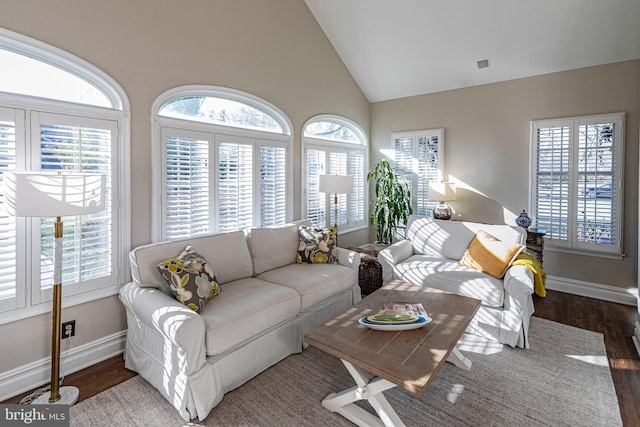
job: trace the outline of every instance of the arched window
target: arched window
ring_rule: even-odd
[[[368,168],[368,151],[366,134],[356,123],[346,118],[334,115],[320,115],[308,120],[303,129],[303,183],[305,195],[303,199],[303,217],[309,218],[315,227],[333,226],[334,198],[319,191],[319,175],[349,175],[353,177],[353,192],[339,198],[338,207],[338,224],[342,232],[353,230],[367,226],[366,215],[367,196],[366,185],[366,175]]]
[[[129,199],[122,189],[128,188],[128,102],[123,90],[108,76],[90,64],[66,52],[12,32],[0,28],[0,128],[0,182],[7,171],[40,170],[78,171],[104,174],[107,178],[106,210],[100,213],[62,218],[64,225],[63,262],[64,270],[62,275],[65,303],[71,305],[115,294],[128,275],[127,251],[129,247]],[[4,196],[0,185],[0,227],[2,234],[0,241],[0,324],[51,310],[49,305],[43,303],[50,299],[53,282],[53,218],[24,218],[7,216],[3,208]]]
[[[154,136],[158,167],[154,171],[154,214],[153,227],[155,240],[168,240],[210,233],[281,224],[292,219],[291,173],[291,126],[287,117],[276,107],[264,100],[233,89],[207,86],[188,86],[170,90],[159,97],[154,104],[153,113],[155,117]]]

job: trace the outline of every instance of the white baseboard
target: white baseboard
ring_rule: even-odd
[[[62,351],[60,369],[61,375],[67,375],[83,369],[114,356],[123,353],[126,335],[125,330],[86,344],[69,349],[66,353]],[[50,382],[51,359],[48,357],[43,359],[24,365],[0,375],[0,402]],[[64,350],[64,341],[62,346]]]
[[[600,284],[552,276],[547,276],[546,285],[547,289],[559,291],[582,296],[589,297],[612,302],[636,306],[638,305],[638,288],[631,288],[627,289]]]

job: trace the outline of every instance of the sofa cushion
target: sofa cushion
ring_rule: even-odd
[[[406,232],[406,236],[412,243],[414,253],[459,260],[476,233],[465,227],[464,222],[445,220],[438,220],[427,217],[420,217],[415,215],[411,215],[408,221]]]
[[[296,316],[300,309],[300,295],[290,288],[269,283],[253,278],[246,278],[224,284],[224,290],[206,305],[200,314],[204,320],[206,329],[205,338],[206,352],[208,356],[218,355],[234,349],[249,341],[256,336]]]
[[[294,224],[291,224],[280,227],[266,228],[254,228],[250,230],[248,237],[249,247],[252,255],[255,275],[259,274],[266,271],[296,262],[296,258],[299,241],[299,236],[298,225]]]
[[[524,249],[524,245],[506,243],[483,231],[479,230],[460,260],[460,264],[464,266],[484,272],[498,279],[502,278],[519,253]]]
[[[431,287],[481,300],[483,305],[490,307],[499,308],[503,307],[504,301],[504,294],[503,281],[480,271],[460,265],[457,260],[453,260],[425,255],[414,255],[394,266],[393,272],[394,278],[413,283]]]
[[[297,263],[332,264],[338,262],[333,252],[335,245],[337,230],[333,228],[318,229],[311,227],[299,226],[299,245],[296,260]]]
[[[199,311],[205,306],[207,302],[220,293],[220,288],[217,282],[213,269],[203,256],[199,254],[193,246],[189,245],[179,254],[176,257],[165,260],[157,265],[157,268],[160,272],[166,284],[178,301],[195,311]]]
[[[222,285],[228,282],[253,276],[253,265],[244,233],[240,231],[232,232],[151,244],[140,246],[131,251],[129,256],[133,281],[143,287],[151,287],[161,289],[166,293],[171,294],[156,268],[157,264],[166,259],[173,257],[183,249],[190,244],[196,247],[204,258],[209,261],[215,271],[218,283]]]
[[[330,297],[353,287],[357,285],[357,270],[337,264],[292,264],[263,273],[257,278],[293,289],[300,295],[301,305],[301,311],[309,311],[318,303]]]

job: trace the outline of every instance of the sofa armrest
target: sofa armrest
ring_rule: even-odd
[[[337,259],[339,264],[345,266],[350,267],[355,270],[358,271],[361,260],[360,253],[350,250],[344,248],[336,247],[336,251]]]
[[[382,250],[378,254],[377,258],[381,265],[383,270],[383,282],[385,283],[393,279],[393,270],[394,266],[410,257],[413,253],[413,246],[410,240],[401,240]]]
[[[504,310],[523,314],[527,307],[527,303],[534,291],[534,280],[532,272],[524,266],[520,265],[514,265],[508,269],[504,277],[504,290],[505,294],[504,303]]]
[[[143,288],[134,283],[129,283],[120,290],[120,299],[130,313],[134,315],[137,321],[160,334],[165,341],[185,356],[187,365],[187,373],[193,373],[204,364],[206,357],[205,334],[206,326],[201,316],[178,301],[159,290],[152,288]]]

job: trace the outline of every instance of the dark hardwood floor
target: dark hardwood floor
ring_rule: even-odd
[[[639,317],[636,307],[618,304],[549,290],[546,298],[535,297],[535,316],[603,334],[620,408],[622,419],[625,427],[640,427],[640,358],[632,341],[634,323]],[[80,402],[137,375],[124,368],[123,356],[117,356],[66,377],[64,384],[80,387]],[[28,392],[2,403],[19,403]]]
[[[561,292],[547,291],[547,298],[534,297],[535,316],[603,334],[608,358],[621,412],[621,416],[625,427],[640,427],[640,359],[632,339],[635,323],[639,318],[637,307],[603,301],[596,299],[573,295]]]

